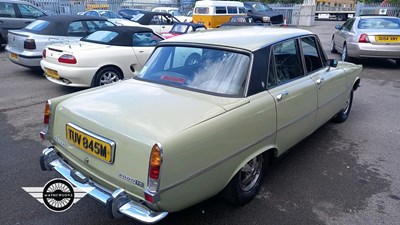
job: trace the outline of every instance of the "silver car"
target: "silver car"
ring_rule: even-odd
[[[400,66],[400,18],[385,16],[360,16],[348,19],[343,25],[338,25],[335,27],[338,31],[333,34],[331,44],[331,52],[333,53],[340,52],[342,61],[350,61],[354,58],[380,58],[395,59],[397,66]]]
[[[40,9],[29,3],[24,1],[8,0],[0,0],[0,48],[7,43],[7,36],[8,30],[13,29],[21,29],[35,20],[39,17],[45,16],[48,14]]]
[[[8,44],[6,48],[9,60],[17,64],[27,67],[40,68],[40,61],[42,58],[42,53],[45,47],[50,44],[79,41],[83,37],[87,35],[103,28],[115,25],[104,18],[78,15],[73,16],[71,15],[54,15],[50,16],[42,17],[20,30],[9,31],[8,36]]]

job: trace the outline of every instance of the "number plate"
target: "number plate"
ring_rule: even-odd
[[[55,70],[50,69],[46,68],[45,69],[45,73],[46,75],[56,79],[59,79],[60,78],[57,71]]]
[[[69,122],[66,126],[66,137],[69,142],[81,150],[99,159],[108,163],[112,163],[115,149],[115,143],[108,139],[95,134],[89,131],[83,129]]]
[[[400,42],[400,36],[376,36],[376,41],[379,42],[392,43],[396,43]]]
[[[18,55],[14,53],[10,53],[10,58],[15,59],[13,60],[19,61],[19,56]]]

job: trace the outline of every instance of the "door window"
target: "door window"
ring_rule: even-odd
[[[15,18],[16,16],[12,3],[4,2],[0,2],[0,17]]]
[[[86,31],[81,21],[75,21],[77,22],[72,22],[69,26],[67,34],[69,36],[81,37],[86,36]]]
[[[30,18],[35,19],[42,16],[45,16],[45,14],[36,8],[30,5],[24,4],[17,4],[18,8],[21,13],[22,18]]]
[[[304,76],[303,66],[298,44],[297,39],[293,39],[295,40],[291,40],[279,43],[273,46],[273,55],[275,63],[276,79],[277,85],[289,82],[291,80],[299,78]]]
[[[317,44],[315,37],[307,37],[301,38],[301,45],[305,61],[306,68],[307,74],[320,69],[324,67],[322,62],[321,59],[322,58],[319,54]]]

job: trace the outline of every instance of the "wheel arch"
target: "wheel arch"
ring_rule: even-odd
[[[252,159],[261,154],[263,155],[265,161],[266,158],[271,161],[273,159],[278,157],[278,149],[274,146],[269,146],[266,148],[261,149],[257,151],[256,151],[249,155],[239,164],[238,165],[232,173],[224,186],[225,187],[226,187],[235,175],[241,170],[244,165]]]
[[[360,87],[360,78],[357,77],[357,78],[354,83],[352,88],[354,92],[355,91]]]
[[[99,68],[96,72],[92,79],[91,85],[92,87],[95,82],[97,76],[99,72],[100,71],[105,68],[110,67],[115,69],[119,71],[122,77],[120,77],[121,80],[124,79],[124,74],[121,68],[117,66],[112,64],[107,64],[109,65],[104,65]]]

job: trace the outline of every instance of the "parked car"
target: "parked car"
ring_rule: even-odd
[[[362,66],[327,58],[317,36],[309,31],[291,28],[285,29],[256,26],[230,30],[210,30],[179,36],[160,42],[138,76],[112,85],[89,91],[79,92],[48,100],[45,107],[44,121],[47,128],[41,132],[41,137],[50,141],[51,146],[43,150],[40,161],[43,170],[56,170],[76,187],[94,187],[88,194],[106,204],[108,215],[118,217],[122,214],[147,223],[158,222],[170,212],[175,212],[196,204],[221,192],[224,198],[237,205],[242,205],[252,200],[260,190],[267,165],[273,158],[278,157],[328,121],[343,122],[348,118],[352,104],[354,91],[358,88],[360,80],[359,76]],[[196,63],[187,63],[192,55],[201,55],[201,60]]]
[[[385,16],[361,16],[348,19],[343,25],[336,25],[337,31],[333,34],[331,44],[331,53],[341,52],[341,61],[350,61],[354,58],[381,58],[394,59],[399,67],[400,65],[400,18]]]
[[[175,17],[181,22],[192,22],[192,17],[190,16],[185,15],[178,9],[180,8],[172,7],[156,7],[151,10],[154,12],[164,12],[169,13]]]
[[[29,3],[24,1],[10,0],[0,0],[0,48],[7,44],[7,38],[8,30],[16,29],[20,29],[24,27],[32,22],[38,18],[47,15],[47,13]]]
[[[235,17],[231,17],[231,19],[227,22],[223,23],[219,28],[223,27],[223,28],[241,26],[263,26],[266,24],[264,23],[256,23],[254,22],[252,17],[248,16],[233,16]]]
[[[40,61],[42,58],[42,53],[45,46],[55,43],[79,41],[83,37],[97,30],[107,27],[115,25],[104,18],[78,15],[53,15],[51,16],[41,17],[24,28],[20,30],[14,30],[9,32],[8,37],[8,44],[6,47],[10,61],[17,64],[27,67],[40,67]]]
[[[273,25],[278,25],[283,24],[284,20],[283,15],[279,13],[272,10],[269,6],[264,3],[258,2],[243,2],[245,7],[247,11],[247,15],[252,17],[255,23],[267,23]]]
[[[189,33],[201,30],[206,30],[207,28],[202,24],[191,23],[185,22],[181,22],[183,23],[175,23],[172,28],[168,33],[162,33],[162,36],[167,39],[168,38],[174,37],[180,35]]]
[[[143,12],[138,14],[130,20],[136,22],[139,27],[141,25],[152,28],[155,32],[160,33],[162,33],[169,32],[174,24],[181,22],[176,18],[169,13],[159,12],[153,12],[145,11]]]
[[[129,20],[133,18],[132,17],[146,10],[138,9],[122,9],[118,11],[118,15],[121,16],[121,17]]]
[[[97,31],[83,38],[79,42],[70,44],[56,44],[47,46],[43,52],[43,58],[41,61],[41,66],[48,80],[61,85],[80,87],[93,87],[113,83],[120,80],[133,77],[134,73],[140,71],[154,49],[157,43],[164,39],[164,38],[154,33],[151,28],[139,27],[128,27],[114,26]]]
[[[114,12],[110,10],[90,10],[83,13],[83,15],[89,16],[102,17],[107,19],[111,22],[118,26],[136,26],[138,25],[134,23],[127,19],[125,19],[121,16]]]

